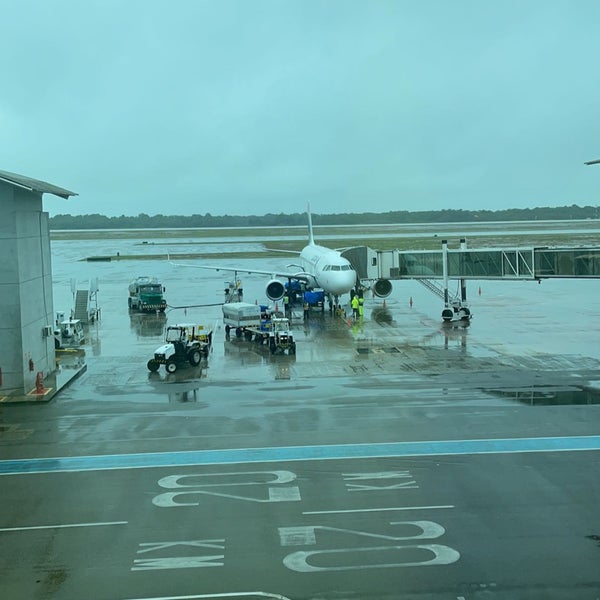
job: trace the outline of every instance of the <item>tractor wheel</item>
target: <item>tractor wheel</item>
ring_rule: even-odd
[[[174,360],[170,359],[166,363],[165,367],[167,372],[170,373],[174,373],[177,369],[177,364]]]
[[[150,359],[147,363],[147,368],[152,372],[157,372],[160,366],[160,363],[154,359]]]
[[[294,341],[290,346],[289,349],[288,353],[291,355],[295,355],[296,353],[296,345]]]
[[[195,367],[199,365],[201,360],[201,353],[199,349],[195,348],[191,350],[190,350],[188,354],[188,359],[190,364]]]
[[[132,307],[132,300],[130,296],[128,299],[128,307],[131,311]]]

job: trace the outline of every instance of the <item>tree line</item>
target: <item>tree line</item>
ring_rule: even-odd
[[[392,211],[381,213],[350,213],[312,214],[313,225],[355,225],[413,223],[491,222],[496,221],[566,220],[589,219],[596,219],[600,216],[598,207],[572,205],[561,207],[540,207],[536,208],[470,211],[453,209],[434,211]],[[189,216],[159,214],[151,216],[144,213],[133,216],[110,217],[99,214],[76,215],[60,214],[49,218],[50,229],[55,230],[88,229],[125,229],[249,227],[300,226],[307,224],[305,212],[289,214],[272,214],[243,216],[229,215],[218,216],[207,213],[203,215],[197,214]]]

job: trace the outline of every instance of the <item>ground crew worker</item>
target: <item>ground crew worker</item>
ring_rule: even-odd
[[[286,293],[283,297],[284,313],[287,317],[289,315],[290,307],[290,299],[288,294]]]
[[[359,317],[363,319],[364,311],[364,298],[361,292],[358,297],[358,309]]]
[[[353,317],[358,318],[359,314],[359,300],[357,295],[356,294],[352,296],[351,305],[353,313]]]

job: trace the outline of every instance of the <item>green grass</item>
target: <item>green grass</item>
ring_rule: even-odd
[[[400,250],[405,251],[432,250],[441,249],[442,237],[434,232],[443,230],[450,249],[459,248],[461,238],[466,238],[469,248],[496,248],[562,246],[595,246],[599,245],[598,224],[594,221],[577,223],[576,228],[584,232],[569,232],[576,227],[566,222],[499,224],[470,224],[424,225],[401,229],[397,226],[352,228],[344,227],[322,227],[315,231],[317,243],[327,247],[340,249],[356,246],[367,246],[377,250]],[[228,259],[247,259],[284,256],[277,250],[299,252],[306,243],[305,239],[293,240],[281,240],[286,236],[304,236],[304,227],[258,228],[225,229],[116,230],[51,231],[51,240],[90,240],[121,239],[140,240],[139,244],[175,247],[180,243],[190,246],[190,242],[164,241],[183,238],[198,240],[198,252],[174,252],[146,255],[129,255],[111,256],[111,260],[166,260],[169,255],[175,260],[200,258],[215,261],[223,259],[223,252],[209,253],[201,251],[206,239],[218,237],[245,238],[251,240],[266,238],[263,251],[234,252],[225,254]],[[358,231],[369,238],[353,238],[353,231]],[[398,232],[398,237],[381,237],[394,232]],[[544,231],[561,229],[565,231],[548,233]],[[485,234],[469,236],[469,231]],[[414,237],[405,237],[409,233]],[[334,239],[330,236],[341,236]]]

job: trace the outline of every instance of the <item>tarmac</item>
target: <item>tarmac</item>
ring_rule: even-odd
[[[80,348],[60,349],[56,350],[56,366],[55,370],[36,380],[36,386],[26,393],[21,394],[17,393],[13,393],[9,395],[0,396],[0,404],[4,405],[30,403],[45,402],[49,402],[75,379],[87,370],[87,365],[85,357],[85,347]]]
[[[113,600],[118,599],[272,598],[295,600],[381,600],[600,599],[600,476],[600,346],[597,342],[599,305],[596,282],[484,283],[472,299],[473,322],[442,324],[440,301],[410,283],[385,300],[368,297],[363,319],[337,318],[314,310],[306,321],[298,309],[292,319],[298,354],[276,356],[253,342],[226,338],[215,290],[223,288],[221,276],[203,278],[202,293],[192,295],[178,272],[166,288],[171,308],[166,315],[128,313],[121,273],[106,271],[99,319],[89,326],[84,351],[61,353],[58,372],[44,381],[45,395],[26,395],[0,404],[0,594],[5,598]],[[215,329],[211,354],[199,367],[149,373],[145,363],[163,340],[166,325],[182,321],[201,322]],[[265,281],[246,278],[246,300],[259,299]]]

